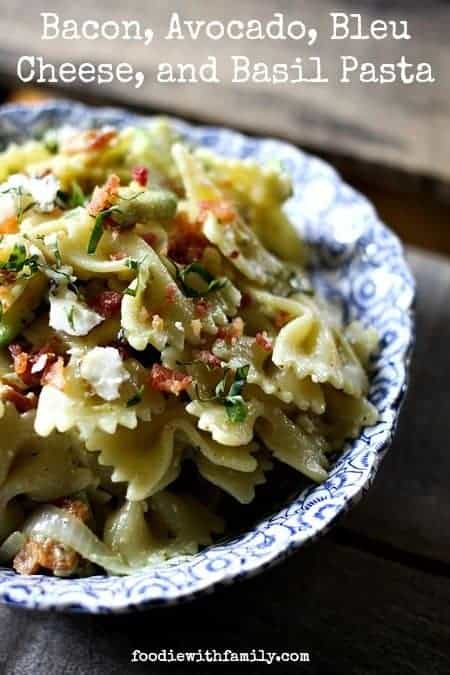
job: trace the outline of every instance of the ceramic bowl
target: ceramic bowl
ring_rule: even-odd
[[[314,282],[327,297],[340,304],[346,315],[376,328],[381,338],[380,352],[373,365],[370,399],[380,413],[377,425],[363,430],[359,438],[349,443],[332,467],[328,479],[320,485],[309,485],[269,517],[261,518],[246,532],[209,547],[193,556],[174,559],[149,570],[127,577],[98,576],[81,579],[60,579],[42,575],[22,577],[7,569],[0,569],[0,602],[35,609],[50,609],[96,613],[117,613],[176,603],[261,571],[325,532],[339,516],[357,502],[372,483],[378,467],[391,442],[405,390],[413,333],[412,307],[414,295],[414,283],[398,239],[379,219],[372,205],[360,194],[346,184],[328,164],[286,143],[266,138],[250,138],[224,128],[192,126],[179,120],[172,120],[187,139],[229,156],[253,158],[258,161],[281,160],[293,178],[294,194],[287,205],[287,212],[301,235],[312,246]],[[0,109],[0,143],[2,147],[12,140],[23,140],[50,127],[68,124],[83,127],[109,125],[147,125],[150,119],[117,109],[91,108],[69,102],[52,102],[38,107],[7,106]]]

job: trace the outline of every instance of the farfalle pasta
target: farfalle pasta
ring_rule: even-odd
[[[220,157],[205,149],[188,147],[163,120],[147,128],[53,129],[41,139],[8,147],[0,159],[0,560],[22,574],[51,573],[58,576],[87,575],[100,568],[111,574],[130,574],[171,556],[191,555],[224,532],[223,505],[227,498],[248,505],[279,461],[318,483],[328,476],[329,455],[376,421],[376,410],[368,400],[370,356],[378,349],[376,332],[356,322],[345,325],[338,314],[313,290],[305,266],[305,248],[282,209],[292,190],[289,177],[275,161],[267,165]]]

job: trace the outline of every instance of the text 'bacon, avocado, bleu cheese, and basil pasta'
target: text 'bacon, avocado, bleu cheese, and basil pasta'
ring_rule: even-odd
[[[191,148],[162,120],[146,128],[76,130],[68,127],[48,131],[41,139],[10,145],[0,156],[0,562],[23,574],[87,575],[100,568],[111,574],[128,574],[174,555],[192,554],[224,532],[219,496],[225,493],[244,505],[252,501],[260,484],[270,481],[273,464],[281,461],[317,483],[327,478],[328,455],[376,420],[376,411],[367,399],[369,358],[377,347],[377,334],[355,322],[347,325],[312,288],[304,267],[305,252],[282,208],[291,193],[291,181],[281,166],[220,157],[203,148]]]

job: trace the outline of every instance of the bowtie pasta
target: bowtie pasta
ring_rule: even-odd
[[[250,503],[277,461],[288,465],[314,482],[326,479],[330,454],[376,421],[376,411],[367,398],[369,361],[378,344],[375,332],[355,322],[345,326],[334,309],[315,293],[305,271],[305,252],[282,208],[291,193],[291,181],[280,165],[221,158],[204,149],[188,148],[163,120],[147,128],[77,130],[65,127],[47,132],[41,139],[10,146],[0,157],[0,559],[23,575],[44,572],[62,576],[91,574],[98,566],[112,574],[128,574],[171,556],[192,554],[224,531],[221,507],[225,493],[242,504]]]

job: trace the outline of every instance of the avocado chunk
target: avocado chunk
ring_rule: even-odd
[[[123,227],[130,227],[137,223],[146,223],[152,221],[168,220],[174,217],[177,207],[177,197],[171,191],[159,188],[154,188],[143,190],[137,193],[128,187],[121,191],[119,199],[111,216],[113,220]]]
[[[48,279],[42,272],[38,272],[30,278],[19,282],[24,284],[23,290],[7,311],[5,311],[0,321],[0,348],[7,347],[21,331],[33,318],[34,312],[42,301],[48,285]]]

